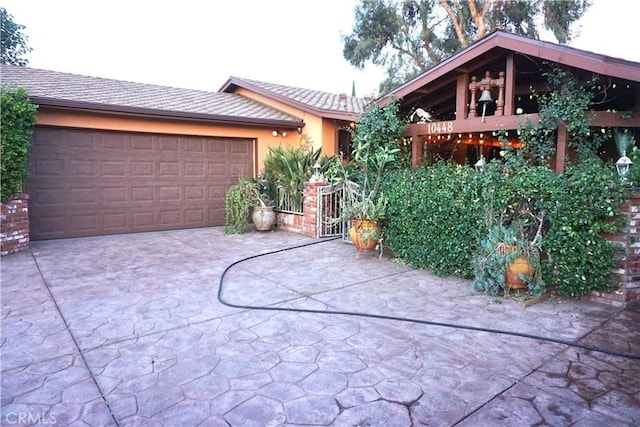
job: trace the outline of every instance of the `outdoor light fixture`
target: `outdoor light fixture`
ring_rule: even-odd
[[[622,180],[626,180],[631,166],[633,163],[629,157],[628,158],[623,150],[623,155],[619,158],[615,164],[618,174]]]
[[[277,137],[279,133],[278,132],[277,130],[274,130],[272,133],[273,136],[276,137]]]
[[[281,134],[283,138],[287,136],[287,132],[285,131],[284,130]]]
[[[485,161],[483,155],[481,155],[479,160],[474,164],[474,169],[475,167],[476,172],[480,173],[484,173],[484,170],[486,162]]]
[[[323,178],[320,172],[321,166],[317,161],[313,166],[314,173],[311,179],[312,182],[319,182],[323,180]]]

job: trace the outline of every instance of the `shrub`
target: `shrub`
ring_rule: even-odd
[[[483,217],[483,206],[480,199],[479,188],[479,177],[472,168],[451,163],[439,162],[435,166],[419,168],[415,170],[403,169],[387,174],[383,186],[383,191],[389,200],[386,217],[381,226],[385,245],[389,247],[397,257],[409,264],[419,268],[428,268],[441,275],[452,274],[468,278],[472,276],[472,257],[480,240],[480,234]]]
[[[247,230],[248,223],[248,217],[250,209],[258,204],[258,187],[256,181],[249,179],[239,178],[239,182],[231,186],[227,192],[225,198],[225,234],[240,234]]]
[[[597,158],[569,167],[562,176],[554,192],[554,197],[546,203],[550,227],[544,242],[544,247],[549,261],[542,266],[545,272],[560,293],[574,297],[580,297],[593,290],[599,289],[610,290],[612,271],[618,258],[616,248],[603,237],[603,233],[615,233],[621,229],[620,207],[625,197],[625,187],[614,171],[606,167]]]
[[[4,201],[11,196],[21,193],[24,180],[29,177],[27,158],[34,126],[36,122],[37,106],[31,103],[25,88],[2,85],[1,91],[1,123],[2,123],[0,160],[1,168],[1,183],[0,200]]]
[[[544,229],[541,258],[542,279],[564,296],[579,297],[594,289],[607,289],[611,283],[612,272],[616,262],[616,248],[603,237],[603,233],[614,233],[620,230],[620,206],[625,196],[625,188],[612,169],[595,158],[575,165],[569,165],[565,173],[557,174],[545,166],[535,166],[518,161],[493,161],[488,164],[484,174],[478,174],[469,167],[441,162],[433,166],[393,171],[385,176],[382,188],[389,200],[386,218],[381,224],[385,245],[402,261],[419,268],[428,268],[440,275],[453,274],[470,279],[474,274],[474,259],[481,255],[481,244],[489,235],[486,213],[509,215],[517,211],[544,212]]]

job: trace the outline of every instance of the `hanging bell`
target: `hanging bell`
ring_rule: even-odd
[[[486,90],[483,90],[480,97],[478,101],[478,103],[484,103],[493,102],[493,101],[490,90],[484,89]]]

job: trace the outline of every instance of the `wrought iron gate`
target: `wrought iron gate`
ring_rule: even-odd
[[[349,221],[339,221],[340,215],[343,209],[350,199],[346,193],[358,194],[358,185],[351,182],[346,183],[341,183],[319,187],[317,202],[317,223],[318,237],[325,237],[342,236],[343,240],[350,242],[348,234],[349,226]]]

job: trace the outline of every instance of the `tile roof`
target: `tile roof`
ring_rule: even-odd
[[[235,77],[231,77],[219,91],[233,93],[237,88],[241,87],[255,92],[288,105],[296,107],[306,111],[312,112],[323,117],[350,120],[354,120],[365,110],[365,106],[369,103],[368,99],[355,97],[344,94],[338,94],[271,83]]]
[[[287,124],[293,127],[301,126],[302,119],[241,95],[236,94],[176,88],[87,76],[2,64],[0,76],[3,83],[9,83],[24,87],[35,102],[42,105],[52,105],[120,112],[125,112],[231,122],[242,124]]]

